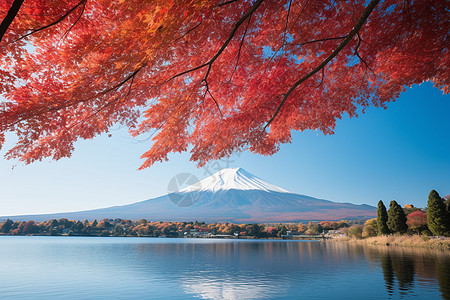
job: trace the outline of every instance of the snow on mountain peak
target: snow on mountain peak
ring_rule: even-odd
[[[234,189],[239,190],[258,190],[285,193],[291,193],[291,192],[263,180],[241,168],[225,168],[202,180],[195,184],[178,191],[181,192],[194,192],[205,191],[214,192]]]

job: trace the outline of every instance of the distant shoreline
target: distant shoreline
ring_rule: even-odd
[[[107,238],[111,237],[132,238],[161,238],[176,239],[174,238],[183,239],[237,239],[235,240],[242,239],[267,240],[298,240],[321,241],[332,239],[332,238],[328,236],[292,236],[287,238],[285,237],[265,237],[243,236],[220,235],[188,236],[134,236],[130,235],[126,236],[114,235],[92,235],[70,234],[72,235],[64,234],[53,235],[47,234],[25,234],[15,235],[0,233],[0,237],[4,236],[8,236],[17,237],[23,236],[56,237],[98,237]]]

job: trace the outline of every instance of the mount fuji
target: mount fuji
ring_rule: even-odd
[[[266,222],[279,222],[319,220],[334,220],[364,218],[370,218],[376,216],[376,208],[368,205],[357,205],[349,203],[339,203],[293,193],[263,180],[241,168],[226,168],[198,182],[192,174],[182,173],[173,178],[169,184],[169,194],[160,197],[127,205],[91,210],[67,213],[19,216],[9,216],[13,220],[29,220],[40,221],[52,219],[66,218],[74,220],[114,218],[129,219],[143,219],[159,221],[199,221],[212,222],[225,221],[237,223]],[[8,217],[0,217],[1,220]]]

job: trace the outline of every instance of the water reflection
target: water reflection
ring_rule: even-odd
[[[180,271],[178,279],[186,294],[193,294],[202,299],[263,299],[279,297],[289,297],[300,291],[303,297],[329,296],[335,288],[334,284],[338,283],[343,286],[352,286],[351,282],[358,282],[359,289],[335,294],[337,299],[350,297],[355,294],[375,299],[383,298],[400,299],[411,297],[418,299],[429,299],[431,295],[438,296],[438,285],[443,299],[449,299],[449,286],[450,258],[449,254],[425,249],[411,249],[405,248],[363,246],[344,243],[259,241],[206,241],[198,243],[179,244],[175,246],[171,244],[150,244],[136,245],[141,255],[163,259],[170,256],[174,268]],[[368,275],[365,262],[380,270],[380,276],[371,283],[363,282]],[[377,284],[384,282],[386,294],[381,293]],[[176,270],[167,270],[170,274]],[[181,264],[185,267],[180,269]]]
[[[393,256],[389,253],[385,254],[381,254],[381,265],[383,269],[383,273],[386,284],[387,291],[391,297],[393,293],[395,286],[394,282],[396,277],[398,282],[400,294],[402,295],[406,295],[408,291],[413,287],[414,277],[414,264],[413,260],[407,257],[403,256]]]
[[[450,258],[448,257],[440,257],[440,258],[436,260],[436,268],[440,290],[444,299],[450,299]]]
[[[0,299],[220,299],[431,299],[450,299],[450,254],[430,250],[389,247],[362,246],[341,242],[312,242],[243,240],[88,238],[2,237],[0,241],[0,265],[4,274],[0,288]]]
[[[282,289],[274,289],[269,279],[249,282],[247,278],[242,279],[230,278],[221,278],[211,277],[207,278],[199,277],[194,277],[186,280],[183,287],[188,294],[196,294],[202,299],[267,299],[276,296],[286,295],[286,292]]]
[[[418,285],[426,289],[431,289],[434,285],[438,284],[443,299],[450,299],[450,253],[446,251],[416,248],[406,248],[391,246],[352,246],[355,248],[363,248],[368,261],[381,265],[383,277],[386,289],[390,299],[399,297],[394,296],[398,293],[400,299],[409,296],[419,296],[415,290]]]

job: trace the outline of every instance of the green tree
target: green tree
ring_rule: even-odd
[[[163,227],[162,231],[164,235],[169,236],[178,236],[176,227],[172,224],[168,224],[167,226]]]
[[[406,216],[407,216],[411,213],[416,212],[414,211],[418,211],[421,209],[416,207],[415,207],[411,205],[411,207],[403,207],[403,210]]]
[[[443,199],[440,196],[435,190],[432,190],[429,195],[428,200],[427,221],[429,230],[431,231],[433,235],[449,235],[450,231],[450,219],[449,214],[446,209],[446,206]]]
[[[233,224],[229,224],[226,229],[225,234],[233,235],[234,233],[239,232],[240,232],[240,227],[237,225]]]
[[[389,209],[387,213],[388,217],[387,225],[390,231],[393,233],[399,232],[400,233],[405,233],[407,230],[406,217],[404,212],[400,205],[394,200],[390,202]]]
[[[260,226],[261,225],[255,224],[250,224],[246,227],[247,235],[252,236],[258,237],[260,234],[262,230]]]
[[[115,224],[114,230],[114,234],[120,236],[124,234],[124,230],[122,226],[117,224],[116,226]]]
[[[377,225],[378,235],[382,235],[389,234],[389,229],[387,225],[388,217],[387,213],[386,208],[381,199],[378,203],[377,214]]]
[[[49,223],[49,227],[54,228],[52,227],[57,227],[59,224],[57,220],[56,219],[52,219],[47,223]]]
[[[378,228],[377,223],[377,219],[373,218],[375,219],[370,219],[365,222],[364,227],[362,232],[362,236],[363,238],[376,236],[378,231],[377,230]]]
[[[8,234],[10,231],[12,227],[12,226],[14,223],[12,220],[8,219],[6,219],[8,220],[4,222],[2,228],[1,227],[1,232],[6,233],[4,234]]]
[[[317,235],[322,233],[323,232],[323,228],[322,228],[321,224],[317,224],[310,222],[309,221],[308,228],[305,232],[305,234],[310,235]]]
[[[82,222],[80,221],[78,221],[72,225],[71,230],[75,233],[79,233],[83,230],[84,226]]]
[[[348,236],[352,238],[361,239],[362,237],[362,233],[363,229],[361,225],[352,225],[354,226],[350,226],[348,230]]]
[[[279,228],[278,229],[277,236],[280,237],[283,235],[286,235],[287,234],[287,230],[286,226],[282,225],[281,225],[277,227]]]
[[[74,222],[69,220],[66,218],[62,218],[58,220],[58,221],[59,226],[62,226],[62,228],[69,228],[70,230],[71,226],[75,223]]]

